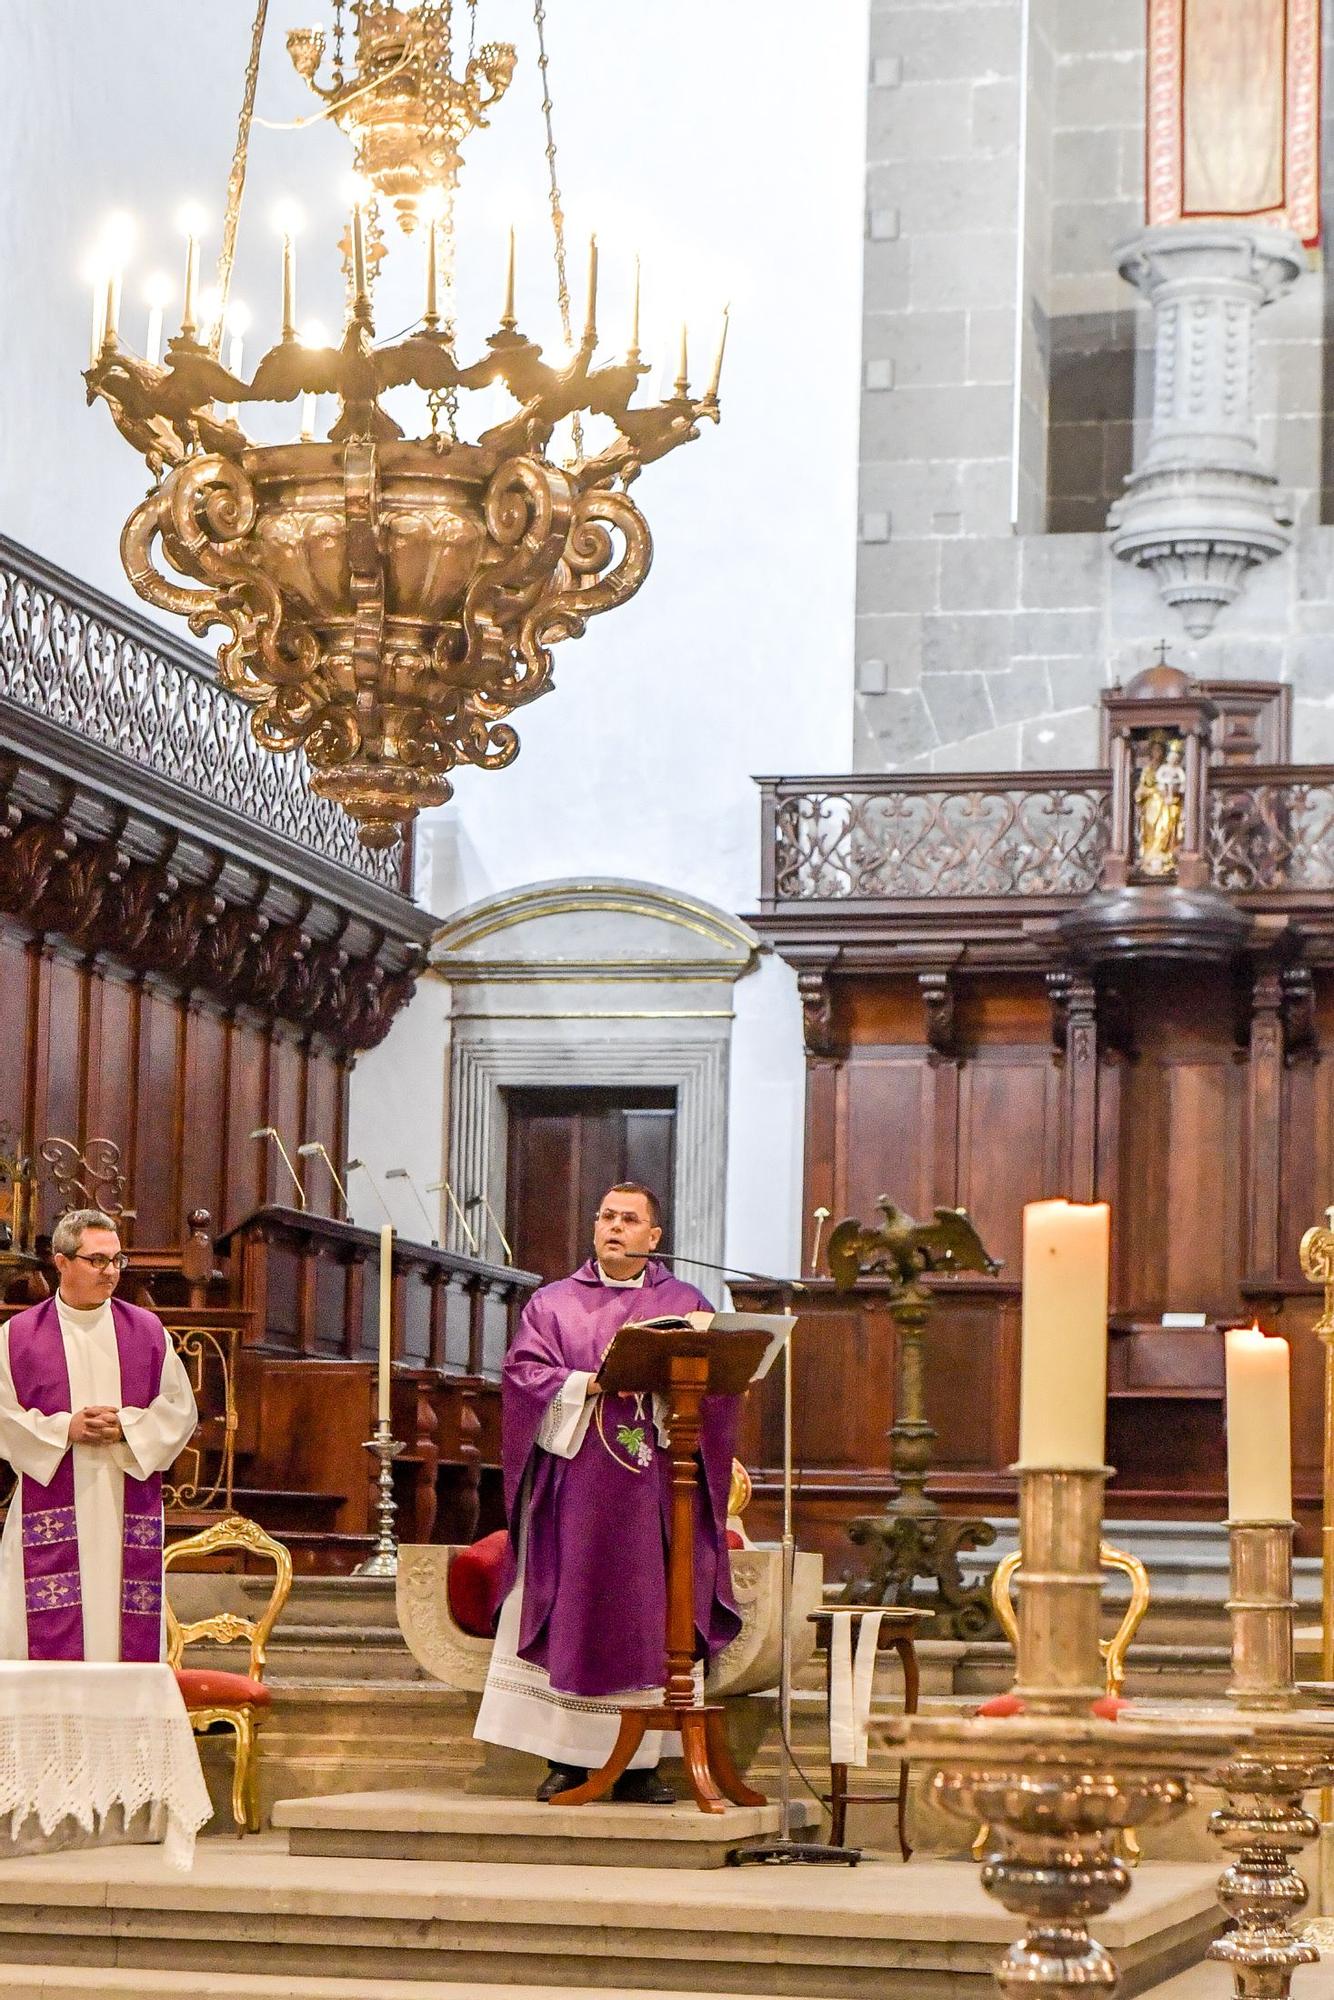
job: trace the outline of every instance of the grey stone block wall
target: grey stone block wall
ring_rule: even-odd
[[[1101,525],[1131,463],[1151,381],[1151,319],[1115,269],[1114,246],[1143,225],[1144,0],[1030,0],[1021,340],[1015,341],[1020,203],[1020,0],[871,0],[855,754],[860,768],[977,769],[1078,765],[1096,760],[1098,690],[1147,663],[1164,636],[1174,661],[1210,677],[1293,679],[1297,755],[1334,760],[1334,530],[1324,443],[1325,281],[1315,269],[1260,319],[1256,393],[1262,445],[1297,504],[1295,548],[1256,577],[1206,642],[1191,643],[1150,579],[1113,559]],[[1016,346],[1022,394],[1015,421]]]

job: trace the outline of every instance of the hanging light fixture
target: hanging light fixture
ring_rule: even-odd
[[[118,326],[123,258],[101,259],[88,390],[147,461],[156,484],[124,525],[120,553],[133,588],[153,605],[184,616],[196,635],[221,624],[220,678],[254,707],[253,734],[270,751],[304,751],[313,788],[347,810],[366,846],[389,847],[419,810],[445,802],[455,765],[506,766],[520,747],[508,716],[551,686],[553,644],[582,634],[589,617],[623,603],[641,586],[653,554],[648,524],[626,491],[643,466],[696,436],[701,418],[717,422],[726,315],[708,387],[692,397],[685,360],[661,403],[632,408],[641,375],[638,273],[626,352],[598,363],[597,241],[590,243],[584,326],[572,330],[541,1],[535,7],[561,325],[567,351],[555,366],[520,328],[515,308],[515,245],[510,231],[500,322],[473,359],[458,358],[452,316],[453,198],[464,140],[504,92],[514,68],[514,49],[490,43],[474,55],[476,0],[469,0],[470,48],[462,80],[451,76],[450,0],[355,6],[357,69],[344,72],[342,6],[336,12],[331,83],[316,83],[325,48],[317,30],[288,36],[294,62],[353,140],[359,174],[343,239],[347,309],[341,336],[329,345],[297,323],[296,212],[281,210],[282,308],[278,338],[244,374],[239,319],[228,298],[265,9],[259,2],[215,285],[207,296],[200,274],[203,216],[184,214],[185,278],[180,327],[161,360],[123,345]],[[424,232],[422,317],[405,335],[377,346],[372,305],[380,198],[392,201],[405,228]],[[459,435],[461,393],[505,391],[512,409],[471,441]],[[292,405],[299,435],[290,443],[258,444],[244,427],[252,405]],[[383,400],[409,384],[426,393],[428,432],[410,438]],[[604,419],[605,445],[585,452],[586,418]],[[321,437],[320,408],[335,418]]]

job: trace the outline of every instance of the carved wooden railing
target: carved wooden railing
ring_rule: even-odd
[[[181,643],[143,617],[64,573],[8,538],[0,535],[0,697],[28,708],[185,790],[255,819],[271,830],[387,888],[401,888],[404,859],[401,847],[375,853],[359,845],[352,822],[338,807],[310,791],[304,757],[268,753],[253,739],[250,706],[219,684],[205,655]]]
[[[1216,887],[1239,897],[1297,895],[1334,889],[1334,766],[1282,765],[1210,772],[1206,816],[1210,873]]]
[[[1110,831],[1109,772],[1094,770],[942,776],[931,774],[761,781],[763,822],[763,910],[769,913],[821,903],[874,906],[945,898],[1077,900],[1097,889]],[[1301,897],[1334,888],[1334,764],[1211,767],[1204,772],[1206,851],[1213,886],[1244,902],[1257,897]]]
[[[763,780],[763,910],[772,911],[806,902],[880,903],[935,898],[1034,897],[1076,899],[1096,888],[1109,830],[1109,774],[1097,770],[1016,774],[870,776],[836,780]]]

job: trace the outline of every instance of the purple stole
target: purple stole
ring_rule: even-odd
[[[83,1612],[75,1508],[74,1447],[68,1449],[46,1486],[25,1474],[19,1481],[28,1651],[29,1659],[79,1661],[84,1657]],[[123,1662],[157,1662],[161,1655],[163,1513],[159,1472],[144,1480],[124,1475],[120,1657]],[[9,1320],[9,1353],[12,1378],[20,1406],[49,1416],[71,1409],[71,1392],[57,1305],[53,1297]],[[114,1298],[110,1301],[119,1359],[122,1406],[145,1408],[160,1394],[166,1332],[155,1315]]]

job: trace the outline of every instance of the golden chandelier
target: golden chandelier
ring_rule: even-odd
[[[366,846],[390,846],[421,809],[445,802],[456,763],[502,768],[520,747],[509,715],[552,685],[551,647],[638,591],[652,560],[650,529],[626,490],[644,465],[696,436],[701,418],[715,421],[726,323],[704,396],[691,397],[684,330],[673,392],[657,405],[631,408],[641,375],[638,271],[627,351],[597,364],[597,244],[590,243],[586,312],[577,347],[572,336],[540,0],[536,10],[565,359],[553,366],[515,319],[512,230],[502,316],[475,359],[459,359],[445,290],[452,265],[452,197],[463,140],[508,86],[515,50],[490,43],[451,75],[450,0],[355,4],[356,72],[343,73],[342,6],[337,10],[332,84],[315,85],[324,47],[317,30],[288,36],[293,62],[351,138],[362,175],[342,245],[347,281],[344,329],[336,346],[297,337],[292,232],[284,234],[281,335],[245,379],[235,332],[224,365],[222,337],[266,1],[259,4],[213,305],[201,302],[198,226],[189,230],[182,324],[160,361],[153,333],[142,356],[119,341],[120,269],[108,270],[85,383],[147,462],[156,483],[123,527],[120,553],[133,588],[153,605],[183,615],[196,635],[221,624],[229,635],[218,653],[222,682],[253,705],[255,738],[273,752],[305,751],[313,788],[346,809]],[[392,201],[405,228],[427,221],[423,316],[404,336],[377,346],[373,316],[379,197]],[[519,407],[470,443],[458,435],[459,391],[504,387]],[[302,434],[292,443],[256,443],[241,423],[247,405],[299,405]],[[427,393],[430,432],[411,438],[383,405],[384,393],[408,385]],[[317,397],[336,397],[338,416],[323,438],[314,434]],[[584,454],[583,419],[607,419],[603,448]],[[575,439],[568,464],[549,455],[558,424]]]

